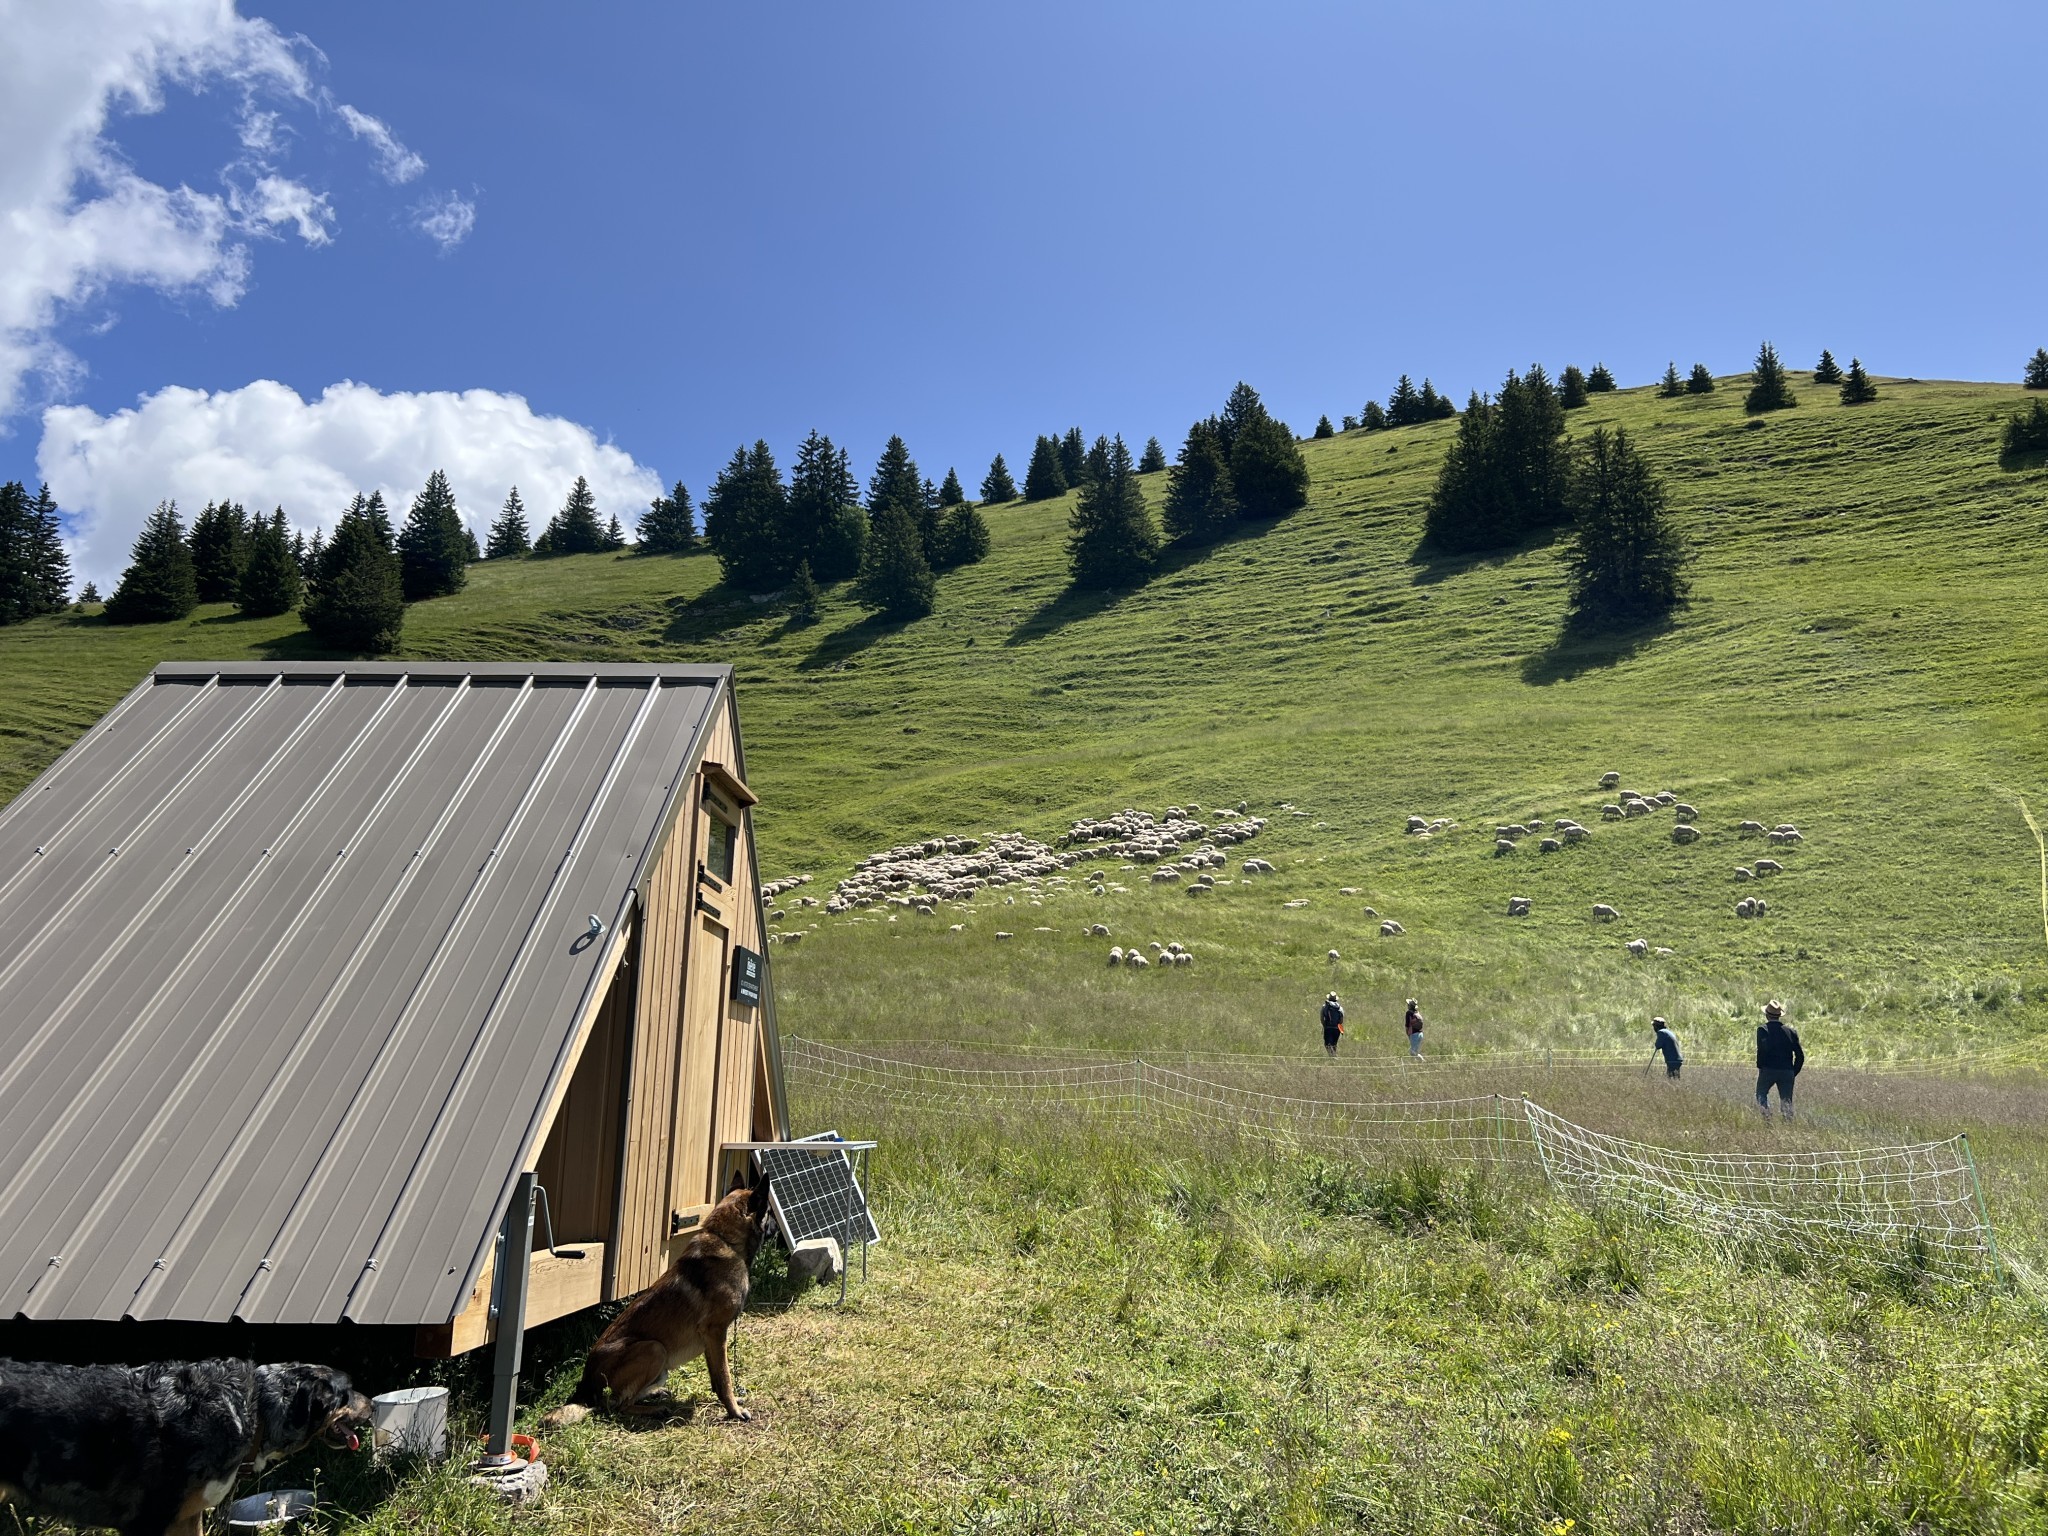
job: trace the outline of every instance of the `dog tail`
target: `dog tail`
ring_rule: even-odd
[[[544,1416],[541,1421],[542,1426],[551,1430],[578,1423],[588,1418],[601,1402],[606,1383],[593,1363],[587,1362],[579,1384],[566,1403]]]

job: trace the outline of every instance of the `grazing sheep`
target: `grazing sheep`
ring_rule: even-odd
[[[1701,835],[1698,828],[1690,824],[1680,823],[1673,827],[1670,834],[1672,841],[1681,845],[1690,844],[1697,841]]]
[[[1744,898],[1735,903],[1735,915],[1740,918],[1750,918],[1758,914],[1762,908],[1762,904],[1757,898]]]
[[[1154,870],[1150,877],[1152,883],[1177,883],[1181,877],[1180,871],[1176,868],[1169,867]]]
[[[1165,947],[1165,952],[1176,955],[1184,952],[1185,946],[1181,943],[1177,941],[1169,941]]]
[[[1190,898],[1210,893],[1214,890],[1212,885],[1199,883],[1189,885],[1186,889],[1186,893]]]
[[[1370,906],[1363,907],[1362,915],[1369,919],[1377,918],[1378,916],[1376,909]]]
[[[1388,919],[1381,922],[1380,929],[1381,936],[1399,936],[1405,932],[1403,926],[1395,920]]]
[[[1768,902],[1763,898],[1759,897],[1754,899],[1754,911],[1757,916],[1762,916],[1768,911]]]
[[[1637,958],[1642,958],[1648,955],[1649,946],[1646,940],[1639,938],[1627,942],[1626,949],[1631,956]]]
[[[1113,946],[1109,949],[1108,963],[1113,967],[1123,964],[1125,952],[1121,947]]]
[[[955,933],[964,931],[965,923],[956,923],[949,926],[949,931]]]
[[[1668,957],[1674,954],[1674,950],[1668,947],[1660,947],[1653,948],[1652,954],[1657,957]]]
[[[1618,918],[1618,911],[1609,904],[1601,903],[1595,903],[1592,908],[1592,914],[1594,918],[1603,921]]]
[[[1496,835],[1498,839],[1506,840],[1520,838],[1528,835],[1530,830],[1525,824],[1514,823],[1502,825],[1496,828]]]
[[[1765,858],[1755,861],[1755,873],[1759,876],[1782,872],[1784,866],[1776,860]]]
[[[1526,826],[1530,832],[1539,832],[1545,830],[1547,823],[1542,819],[1532,818],[1527,821]]]
[[[1127,968],[1147,969],[1151,963],[1142,954],[1130,954],[1127,958],[1125,963]]]
[[[1735,877],[1738,881],[1748,881],[1755,877],[1750,867],[1742,866],[1737,866],[1734,871]]]
[[[1620,783],[1620,774],[1616,771],[1611,771],[1602,774],[1598,782],[1599,787],[1603,789],[1612,789]]]
[[[1625,801],[1622,809],[1624,817],[1631,818],[1650,814],[1652,808],[1650,804],[1640,799]]]
[[[1697,808],[1689,804],[1681,802],[1673,807],[1677,819],[1683,822],[1692,822],[1697,820],[1698,814]]]
[[[1102,937],[1109,936],[1109,930],[1106,924],[1096,923],[1091,925],[1088,931],[1091,936]]]
[[[1353,887],[1342,887],[1338,892],[1341,896],[1352,897],[1362,894],[1362,889]]]
[[[1183,951],[1174,956],[1174,962],[1175,966],[1187,966],[1193,964],[1194,956],[1190,953]]]
[[[1602,804],[1601,808],[1602,819],[1611,820],[1622,819],[1624,812],[1621,804]]]
[[[1658,805],[1669,808],[1677,805],[1677,798],[1674,792],[1666,790],[1659,792],[1650,798]]]
[[[995,940],[1008,940],[1014,937],[1013,932],[999,930],[994,933]]]
[[[1296,898],[1283,903],[1283,909],[1297,909],[1305,907],[1310,904],[1308,898]]]
[[[1560,851],[1564,844],[1558,837],[1544,837],[1539,844],[1539,852],[1548,853]]]
[[[1509,916],[1514,917],[1529,915],[1532,907],[1531,898],[1512,896],[1508,900],[1507,912]]]
[[[780,938],[783,943],[792,945],[800,943],[805,935],[802,931],[792,931],[781,934]]]
[[[1410,835],[1428,830],[1428,820],[1420,815],[1410,815],[1407,819],[1406,830]]]
[[[1148,946],[1155,955],[1161,954],[1166,952],[1165,946],[1157,941],[1151,941]]]
[[[1497,839],[1494,852],[1497,857],[1512,854],[1516,849],[1516,842],[1504,837]]]
[[[1196,883],[1199,887],[1206,888],[1213,888],[1215,884],[1215,880],[1213,876],[1205,873],[1197,877]]]
[[[1591,835],[1589,829],[1576,825],[1561,829],[1564,842],[1574,844],[1585,841]]]
[[[1333,948],[1327,951],[1327,960],[1333,964],[1338,963],[1341,957],[1339,951]]]
[[[1747,836],[1760,835],[1766,830],[1760,822],[1752,820],[1744,820],[1739,823],[1738,830],[1739,835]]]
[[[1798,830],[1794,824],[1788,823],[1780,823],[1775,826],[1774,830],[1781,833],[1794,832]]]

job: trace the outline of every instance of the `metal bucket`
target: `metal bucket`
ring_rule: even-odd
[[[380,1459],[392,1456],[423,1456],[436,1462],[447,1454],[448,1388],[440,1386],[426,1386],[396,1390],[372,1398],[372,1444],[375,1455]]]
[[[311,1512],[317,1500],[311,1490],[276,1490],[248,1496],[232,1501],[227,1510],[229,1531],[235,1533],[279,1532],[296,1523],[300,1517]]]

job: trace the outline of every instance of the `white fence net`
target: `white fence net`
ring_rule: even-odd
[[[1558,1190],[1587,1204],[1630,1210],[1726,1239],[1761,1241],[1815,1254],[1857,1251],[1879,1260],[1951,1275],[1975,1275],[1999,1263],[1966,1137],[1912,1145],[1829,1151],[1703,1153],[1657,1146],[1594,1132],[1521,1097],[1490,1096],[1420,1100],[1339,1100],[1282,1095],[1219,1080],[1220,1062],[1203,1075],[1137,1060],[993,1068],[920,1063],[789,1036],[783,1043],[785,1072],[791,1091],[834,1115],[942,1117],[989,1121],[1025,1113],[1223,1133],[1272,1147],[1375,1161],[1406,1155],[1457,1164],[1516,1163],[1536,1168]]]

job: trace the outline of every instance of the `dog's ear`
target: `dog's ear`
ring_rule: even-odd
[[[771,1178],[764,1169],[758,1176],[751,1192],[748,1209],[750,1218],[758,1222],[764,1220],[770,1208]]]

